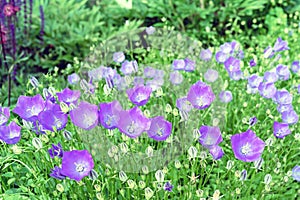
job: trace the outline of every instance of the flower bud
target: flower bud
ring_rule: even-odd
[[[43,147],[42,143],[40,139],[35,137],[34,139],[33,137],[32,143],[35,148],[39,150],[40,149]]]
[[[152,197],[154,194],[153,190],[151,188],[147,187],[146,189],[145,187],[145,196],[146,200],[149,200],[151,197],[152,199]]]
[[[119,177],[122,182],[125,182],[128,178],[125,172],[124,171],[120,171],[119,173]]]
[[[164,172],[162,170],[158,170],[155,174],[156,180],[159,182],[163,182],[164,180]]]

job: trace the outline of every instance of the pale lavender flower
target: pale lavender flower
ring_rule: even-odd
[[[299,116],[297,114],[294,110],[289,110],[291,111],[285,111],[281,113],[282,121],[290,125],[292,124],[296,124],[298,121],[299,120]]]
[[[258,86],[259,86],[262,81],[263,83],[263,78],[255,74],[252,74],[248,79],[248,83],[251,88],[258,88]]]
[[[288,66],[282,65],[281,64],[276,67],[276,72],[280,80],[284,80],[284,81],[289,79],[290,75],[290,72]]]
[[[258,89],[260,93],[261,96],[268,99],[271,98],[273,98],[276,93],[276,88],[274,84],[275,83],[267,83],[263,82],[259,85]]]
[[[274,45],[273,50],[276,52],[284,51],[285,50],[289,50],[288,44],[287,42],[282,40],[280,36],[279,39],[278,37]]]
[[[211,53],[210,49],[203,49],[200,53],[200,59],[204,61],[208,61],[211,60],[212,56],[212,51]]]
[[[172,69],[175,70],[184,70],[186,64],[184,60],[182,59],[177,59],[179,60],[174,60],[172,64]]]
[[[227,73],[234,72],[240,71],[240,60],[235,58],[231,56],[231,57],[228,58],[224,63],[225,69],[229,72]]]
[[[218,71],[212,69],[208,69],[204,75],[204,79],[209,82],[215,82],[218,78],[219,74],[218,76]]]
[[[188,72],[194,71],[195,69],[195,65],[196,65],[195,61],[192,60],[188,58],[186,58],[184,59],[185,65],[184,70]]]
[[[163,141],[167,139],[170,135],[172,131],[172,123],[166,120],[165,120],[163,116],[158,116],[151,119],[151,124],[149,130],[147,130],[148,136],[153,139],[157,141]]]
[[[199,131],[201,135],[199,139],[199,143],[206,148],[208,148],[208,149],[216,145],[217,145],[223,141],[220,129],[219,130],[219,127],[206,126],[204,125],[200,127]]]
[[[229,57],[228,54],[225,53],[221,51],[218,51],[215,56],[217,61],[217,62],[222,63],[224,63],[228,58]]]
[[[183,75],[178,72],[179,71],[173,71],[175,72],[171,72],[170,75],[170,82],[175,85],[178,85],[182,83],[183,79]]]
[[[112,129],[117,128],[117,123],[119,119],[119,112],[123,110],[121,104],[117,101],[116,100],[108,103],[100,103],[99,106],[100,107],[99,114],[99,118],[100,124],[104,127],[108,129]]]
[[[79,83],[80,79],[79,75],[76,73],[72,73],[74,74],[68,75],[68,82],[73,85],[74,84],[75,84]]]
[[[199,109],[201,110],[206,108],[209,107],[214,100],[215,98],[215,96],[210,86],[204,83],[205,82],[198,81],[190,87],[187,97],[187,100],[195,107],[193,108]]]
[[[243,71],[239,70],[239,71],[228,72],[231,79],[237,81],[243,78],[244,74],[243,75]]]
[[[68,88],[66,88],[60,92],[56,93],[59,101],[62,102],[67,103],[65,104],[70,105],[71,103],[76,104],[77,104],[78,99],[79,99],[81,94],[79,90],[72,90]]]
[[[5,125],[10,117],[10,111],[8,107],[1,107],[0,105],[0,126]]]
[[[300,182],[300,166],[296,165],[292,170],[292,176],[294,179],[295,180],[299,182]]]
[[[105,66],[101,66],[96,68],[95,68],[88,71],[88,75],[90,79],[92,79],[94,81],[100,81],[103,77],[104,70],[107,70],[103,67]]]
[[[144,70],[144,76],[147,78],[153,78],[155,76],[156,70],[154,68],[150,67],[145,67]]]
[[[8,125],[4,125],[0,126],[0,140],[8,144],[15,144],[19,142],[21,138],[21,127],[19,126],[13,121]]]
[[[212,146],[210,149],[209,147],[209,151],[212,156],[214,160],[218,160],[222,158],[224,156],[224,152],[222,148],[220,147],[221,146],[216,145]]]
[[[292,93],[291,95],[286,89],[282,89],[284,90],[277,90],[274,97],[277,103],[280,104],[286,105],[287,104],[291,104],[293,99]]]
[[[155,31],[155,27],[151,26],[149,28],[148,26],[145,30],[148,35],[152,35]]]
[[[144,79],[142,77],[136,76],[135,78],[134,76],[133,84],[136,86],[140,85],[144,85]]]
[[[127,60],[123,62],[120,70],[124,75],[128,75],[132,74],[135,70],[133,64],[133,62],[131,61],[127,61]]]
[[[264,80],[268,83],[274,83],[278,80],[278,76],[276,72],[274,72],[268,71],[264,73]]]
[[[123,52],[115,52],[113,55],[113,61],[118,63],[122,63],[125,59],[125,56]]]
[[[299,71],[300,73],[300,61],[294,61],[291,65],[291,69],[293,73],[298,74],[300,74]]]
[[[292,104],[280,104],[277,106],[277,110],[280,114],[281,113],[285,111],[289,111],[293,110],[293,108]]]
[[[229,103],[233,98],[232,93],[229,91],[221,91],[219,95],[220,101],[224,103]]]
[[[133,88],[131,88],[126,91],[128,96],[128,97],[132,103],[138,106],[142,106],[146,104],[149,101],[152,91],[151,87],[146,86],[142,85],[138,85]]]
[[[181,111],[189,112],[193,107],[189,101],[188,102],[187,97],[181,97],[183,98],[178,98],[176,101],[176,107]]]
[[[279,138],[283,138],[288,135],[291,134],[291,130],[289,129],[289,125],[285,123],[280,123],[276,121],[274,121],[273,128],[273,132],[275,137]]]

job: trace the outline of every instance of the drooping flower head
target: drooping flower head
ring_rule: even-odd
[[[0,105],[0,126],[5,125],[7,122],[10,116],[10,111],[8,107],[1,107]]]
[[[165,120],[163,116],[158,116],[151,119],[151,124],[149,129],[147,132],[149,137],[155,140],[159,141],[163,141],[167,139],[170,135],[172,131],[172,123],[166,120]]]
[[[199,81],[198,81],[190,87],[187,97],[187,100],[195,107],[193,108],[199,109],[201,110],[206,108],[209,107],[214,100],[215,98],[215,96],[210,86],[209,86],[203,82]]]
[[[109,103],[100,103],[99,106],[100,107],[99,114],[99,120],[102,126],[108,129],[113,129],[117,127],[117,123],[119,119],[119,112],[123,110],[121,104],[116,100]]]
[[[134,108],[125,111],[121,111],[119,115],[119,119],[117,125],[118,129],[123,133],[129,137],[131,138],[135,138],[139,136],[145,131],[146,131],[150,128],[151,122],[151,120],[145,117],[142,112],[138,107],[134,107]]]
[[[223,141],[220,129],[217,127],[208,126],[202,125],[199,130],[201,135],[199,139],[200,144],[206,148],[210,148],[216,145],[217,145]]]
[[[54,129],[58,130],[62,130],[66,125],[68,121],[68,117],[61,109],[59,105],[55,104],[51,106],[49,106],[49,109],[46,109],[39,113],[38,118],[39,123],[41,124],[44,130],[54,131]]]
[[[209,61],[212,57],[212,51],[211,53],[210,49],[203,49],[200,53],[200,59],[204,61]]]
[[[204,79],[209,82],[214,82],[218,79],[219,73],[218,75],[218,71],[212,69],[208,69],[204,75]]]
[[[76,126],[86,130],[89,130],[95,127],[98,123],[98,108],[96,105],[88,103],[89,102],[81,101],[78,106],[70,111],[70,116],[72,123]]]
[[[285,111],[281,113],[282,121],[285,123],[290,124],[288,125],[295,124],[298,122],[299,118],[299,117],[295,111],[293,110],[288,110],[290,111]]]
[[[21,137],[21,128],[22,127],[18,126],[14,121],[7,125],[0,126],[0,140],[1,140],[8,144],[15,144],[19,142]]]
[[[48,149],[48,152],[50,156],[52,159],[56,156],[60,158],[64,157],[63,156],[63,151],[62,147],[60,143],[57,144],[59,145],[56,145],[52,144],[52,148]]]
[[[284,81],[289,79],[290,75],[290,71],[288,67],[289,66],[281,65],[281,64],[276,67],[276,72],[279,78],[279,79]]]
[[[261,139],[257,137],[253,131],[249,129],[245,132],[231,136],[231,142],[233,151],[236,158],[243,161],[248,162],[252,162],[258,159],[261,155],[264,149],[265,145],[265,144]]]
[[[152,91],[151,87],[142,85],[138,85],[133,88],[131,88],[126,91],[128,96],[128,97],[132,103],[138,106],[142,106],[146,104],[149,101]]]
[[[285,123],[280,123],[276,121],[275,121],[273,125],[273,132],[275,137],[279,138],[283,138],[288,135],[291,134],[291,130],[289,129],[289,125]]]
[[[77,102],[81,94],[79,90],[72,90],[68,88],[65,88],[63,91],[56,93],[59,101],[62,102],[67,103],[65,104],[70,105],[71,103],[76,104],[77,104]]]
[[[16,106],[13,110],[13,112],[20,116],[21,118],[25,120],[34,121],[36,120],[39,113],[44,109],[45,105],[45,103],[41,95],[39,94],[36,95],[32,97],[29,97],[21,95],[18,99]]]
[[[81,181],[85,176],[87,176],[94,167],[94,162],[92,157],[90,153],[86,150],[71,150],[73,151],[68,151],[64,152],[62,160],[62,168],[60,172],[63,175],[69,177],[69,178],[77,181]]]
[[[215,145],[209,148],[209,151],[212,156],[214,160],[218,160],[222,158],[224,154],[224,153],[223,149],[219,146],[217,145]]]
[[[220,101],[225,103],[229,103],[233,98],[232,93],[231,92],[226,90],[227,91],[221,91],[219,95]]]

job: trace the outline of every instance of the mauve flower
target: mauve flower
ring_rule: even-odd
[[[148,27],[147,26],[145,30],[148,35],[150,35],[154,33],[155,32],[155,28],[152,26]]]
[[[19,10],[17,9],[18,7],[15,9],[13,5],[11,4],[6,4],[5,6],[4,4],[3,11],[3,12],[5,16],[9,17],[15,14],[16,13],[16,9]]]
[[[92,157],[90,153],[86,150],[71,150],[73,151],[68,151],[64,152],[62,160],[62,168],[60,172],[63,175],[69,177],[69,178],[77,181],[81,181],[84,177],[89,175],[90,171],[94,168],[94,162]]]
[[[300,182],[300,166],[296,165],[292,170],[292,176],[294,179],[295,180],[299,182]]]
[[[145,67],[144,70],[144,76],[147,78],[153,78],[155,76],[156,70],[154,68],[150,67]]]
[[[275,97],[275,99],[278,104],[282,104],[286,105],[287,104],[291,104],[293,99],[293,96],[285,89],[281,90],[277,90],[274,97]]]
[[[108,129],[113,129],[117,127],[117,123],[119,119],[119,112],[122,111],[122,107],[120,103],[116,100],[109,103],[100,103],[99,106],[100,107],[99,114],[99,118],[100,124],[104,127]]]
[[[277,39],[274,45],[273,50],[276,52],[284,51],[285,50],[289,50],[288,44],[285,40],[284,42],[280,37],[278,38]]]
[[[258,88],[258,86],[259,86],[262,81],[263,83],[263,78],[255,74],[252,74],[248,79],[248,83],[251,88]]]
[[[149,137],[157,141],[163,141],[167,139],[170,135],[172,131],[172,123],[166,120],[165,120],[163,116],[158,116],[151,119],[151,124],[149,130],[147,130],[147,133]]]
[[[98,123],[98,108],[96,105],[88,103],[89,102],[81,101],[78,106],[70,111],[70,116],[72,123],[76,126],[86,130],[89,130],[95,127]]]
[[[259,91],[261,96],[268,99],[274,97],[274,96],[276,93],[276,88],[274,84],[275,83],[267,83],[264,82],[260,83],[260,84],[258,88]]]
[[[156,69],[155,72],[153,79],[162,80],[163,80],[164,74],[165,76],[165,71],[163,70]],[[162,82],[161,86],[163,84]]]
[[[273,132],[275,137],[279,138],[283,138],[288,135],[291,134],[291,130],[289,129],[289,125],[285,123],[280,123],[276,121],[274,121],[273,128]]]
[[[204,79],[209,82],[215,82],[218,78],[218,71],[212,69],[208,69],[204,75]]]
[[[252,67],[256,66],[257,63],[256,63],[254,59],[251,59],[249,62],[250,67]]]
[[[56,166],[52,169],[51,170],[50,176],[56,179],[61,180],[65,179],[67,177],[65,175],[61,174],[61,170],[62,170],[60,167]]]
[[[206,148],[210,148],[216,145],[217,145],[223,141],[220,129],[219,130],[219,127],[206,126],[204,125],[200,127],[199,131],[201,135],[199,139],[199,143]]]
[[[173,186],[170,182],[166,182],[164,186],[164,190],[167,191],[171,192],[173,188]]]
[[[176,59],[178,60],[174,60],[172,64],[172,69],[175,70],[184,70],[185,66],[186,65],[185,60],[181,59]]]
[[[279,104],[277,107],[277,111],[280,113],[285,112],[283,111],[288,111],[293,110],[293,108],[292,104]]]
[[[129,137],[131,138],[135,138],[141,135],[143,133],[142,132],[146,131],[150,128],[151,122],[151,120],[145,117],[142,112],[138,107],[135,107],[129,110],[119,112],[119,119],[117,125],[118,129],[123,133]]]
[[[274,72],[268,71],[264,73],[264,80],[268,83],[274,83],[278,80],[278,76],[276,72]]]
[[[224,63],[225,69],[229,72],[235,72],[240,71],[240,60],[235,58],[231,56],[231,57],[228,58]]]
[[[231,142],[233,151],[236,158],[243,161],[248,162],[252,162],[258,159],[261,155],[264,149],[265,145],[265,144],[261,139],[257,137],[253,131],[249,129],[245,132],[231,136]]]
[[[72,90],[68,88],[65,88],[63,91],[56,93],[59,101],[62,102],[67,103],[65,104],[70,105],[71,103],[76,104],[77,104],[78,99],[79,99],[81,94],[79,90]]]
[[[113,55],[113,61],[118,63],[122,63],[125,59],[125,56],[123,52],[115,52]]]
[[[0,105],[0,126],[5,125],[10,117],[10,111],[8,107],[1,107]]]
[[[217,61],[217,62],[222,63],[224,63],[228,58],[228,54],[225,53],[221,51],[218,51],[215,56]]]
[[[76,73],[72,73],[74,74],[68,75],[68,82],[73,85],[73,84],[77,84],[80,80],[80,78],[78,74]]]
[[[123,62],[120,70],[124,75],[128,75],[132,74],[135,70],[133,64],[133,63],[134,62],[130,61],[127,60]]]
[[[220,101],[224,103],[229,103],[233,98],[232,93],[229,91],[221,91],[219,95]]]
[[[295,124],[298,122],[299,118],[299,117],[295,111],[293,110],[289,110],[291,111],[285,111],[281,113],[281,115],[283,122],[290,124],[288,125]]]
[[[102,66],[99,68],[102,68],[102,77],[105,79],[110,78],[108,79],[112,79],[117,73],[117,72],[116,70],[111,68],[112,67],[106,67]]]
[[[186,58],[184,59],[185,65],[184,70],[188,72],[194,71],[195,69],[195,65],[196,65],[195,61],[192,60],[188,58]]]
[[[0,126],[0,140],[1,140],[8,144],[15,144],[19,142],[21,138],[21,127],[17,125],[13,120],[9,125],[6,125]]]
[[[131,88],[126,91],[128,96],[128,97],[132,103],[138,106],[142,106],[146,104],[149,100],[150,96],[152,92],[152,91],[151,87],[140,85],[139,85],[132,88]]]
[[[237,81],[241,79],[242,77],[243,79],[243,71],[239,70],[239,71],[228,72],[229,75],[231,79]]]
[[[272,47],[270,46],[268,46],[268,47],[264,49],[264,58],[270,58],[274,56],[274,52]]]
[[[60,158],[64,157],[63,156],[63,151],[62,147],[60,143],[57,144],[59,145],[56,145],[52,144],[52,148],[48,149],[48,152],[50,156],[52,159],[56,156]]]
[[[300,70],[300,61],[294,61],[291,65],[291,69],[293,73],[298,74],[299,74]]]
[[[300,95],[300,83],[298,86],[298,92]]]
[[[199,109],[201,110],[206,108],[209,107],[214,100],[215,98],[215,96],[210,86],[204,83],[205,82],[198,81],[190,87],[187,97],[187,100],[195,107],[193,108]]]
[[[193,107],[189,101],[188,102],[187,97],[181,97],[183,98],[178,98],[176,101],[176,107],[181,111],[189,112]]]
[[[276,72],[280,80],[288,80],[290,76],[290,72],[288,66],[282,65],[278,65],[276,68]]]
[[[103,73],[105,69],[104,66],[100,66],[100,67],[95,68],[88,71],[88,74],[89,78],[93,80],[94,81],[100,81],[103,77]]]
[[[39,94],[36,95],[32,97],[22,96],[24,95],[19,96],[16,106],[12,111],[18,115],[23,119],[25,120],[34,121],[36,120],[39,113],[44,109],[45,105],[45,103],[41,95]]]
[[[200,53],[200,59],[204,61],[209,61],[212,57],[212,51],[211,53],[210,49],[203,49]]]
[[[175,72],[171,72],[170,75],[170,82],[175,85],[178,85],[182,83],[183,79],[183,75],[178,72],[179,71],[173,71]]]
[[[209,151],[212,156],[214,160],[218,160],[222,158],[224,154],[224,153],[223,149],[219,146],[217,145],[212,146],[210,149],[209,147]]]
[[[45,110],[39,113],[38,118],[39,123],[41,124],[44,130],[54,131],[54,127],[57,131],[61,130],[66,127],[66,125],[68,121],[68,115],[63,112],[62,111],[59,105],[55,104],[50,108]]]
[[[228,54],[232,53],[232,52],[234,48],[231,48],[235,46],[235,42],[234,44],[233,42],[234,46],[232,46],[232,43],[228,42],[226,43],[225,43],[220,46],[220,50],[224,53]]]

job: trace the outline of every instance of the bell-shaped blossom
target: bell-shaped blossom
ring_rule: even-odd
[[[183,79],[184,79],[182,74],[177,71],[173,71],[175,72],[171,72],[170,75],[170,82],[175,85],[178,85],[182,83]]]
[[[209,82],[215,82],[218,78],[219,74],[217,73],[219,72],[213,69],[208,69],[204,75],[204,79]]]
[[[290,125],[292,124],[296,124],[298,121],[299,120],[299,116],[297,114],[294,110],[289,110],[291,111],[285,111],[281,113],[282,121]]]
[[[155,140],[159,141],[163,141],[167,139],[170,135],[172,131],[172,123],[166,120],[165,120],[163,116],[158,116],[151,119],[151,124],[149,129],[147,132],[149,137]]]
[[[0,105],[0,126],[5,125],[10,117],[10,111],[8,107],[1,107]]]
[[[66,176],[62,175],[61,172],[61,168],[57,166],[55,166],[52,170],[51,168],[51,173],[49,175],[54,178],[58,180],[62,180],[66,178]]]
[[[92,157],[90,153],[86,150],[71,150],[73,151],[68,151],[64,152],[62,160],[62,168],[60,171],[61,174],[70,178],[77,181],[81,181],[84,177],[89,175],[90,171],[94,168],[94,162]]]
[[[259,84],[263,82],[263,78],[255,74],[252,74],[248,79],[248,85],[252,88],[258,88],[258,86],[261,85]]]
[[[122,63],[125,59],[125,56],[123,52],[115,52],[113,55],[113,61],[118,63]]]
[[[21,95],[18,99],[16,106],[13,110],[13,112],[20,116],[21,118],[25,120],[34,121],[36,120],[39,113],[43,110],[45,106],[45,102],[40,94],[36,94],[38,95],[31,97]]]
[[[139,85],[132,88],[131,88],[126,91],[128,96],[128,97],[132,103],[138,106],[142,106],[146,104],[149,101],[152,91],[151,87],[140,85]]]
[[[250,67],[253,67],[257,65],[257,64],[254,59],[251,59],[249,62]]]
[[[253,131],[249,129],[245,132],[231,136],[231,142],[233,151],[236,158],[243,161],[248,162],[252,162],[260,158],[265,146],[265,143],[259,138],[256,135]]]
[[[89,78],[93,80],[94,81],[99,81],[103,78],[103,74],[105,69],[104,66],[100,66],[100,67],[95,68],[88,71],[88,74]]]
[[[228,59],[229,55],[221,51],[218,51],[215,56],[217,61],[217,62],[222,63],[223,63]]]
[[[282,65],[278,65],[276,68],[276,72],[279,78],[279,79],[284,81],[289,79],[290,75],[290,71],[288,67],[289,66]]]
[[[68,88],[66,88],[61,92],[56,93],[59,101],[62,102],[67,103],[65,104],[70,105],[71,103],[76,104],[77,104],[78,99],[79,99],[81,94],[79,90],[72,90]]]
[[[291,134],[291,130],[289,129],[289,125],[285,123],[280,123],[276,121],[275,121],[273,125],[273,132],[275,137],[279,138],[283,138],[288,135]]]
[[[1,140],[8,144],[15,144],[19,142],[21,138],[21,128],[22,127],[18,126],[14,121],[7,125],[0,126],[0,140]]]
[[[225,68],[229,73],[234,72],[240,71],[240,60],[235,58],[232,56],[228,58],[224,63]]]
[[[289,111],[294,110],[292,104],[279,104],[277,107],[277,111],[280,113],[287,111]]]
[[[200,144],[206,148],[210,148],[216,145],[217,145],[223,141],[220,129],[219,130],[219,127],[206,126],[204,125],[200,127],[199,131],[201,135],[199,139]]]
[[[50,108],[43,111],[39,113],[38,118],[39,123],[41,124],[44,130],[54,131],[54,129],[58,130],[62,130],[66,125],[68,121],[68,117],[61,109],[59,105],[55,104],[53,106],[49,106]]]
[[[210,49],[203,49],[202,51],[201,49],[200,55],[200,59],[204,61],[208,61],[211,60],[212,56],[212,51],[211,53]]]
[[[151,26],[150,27],[146,27],[146,29],[145,30],[148,35],[150,35],[154,34],[155,30],[156,31],[155,27]]]
[[[186,65],[185,60],[181,59],[175,59],[172,64],[172,69],[175,70],[184,70],[185,66]]]
[[[264,73],[264,81],[268,83],[274,83],[278,80],[278,76],[276,72],[268,71]]]
[[[222,158],[224,156],[224,152],[222,148],[220,147],[221,146],[216,145],[212,146],[210,149],[209,147],[209,151],[212,156],[214,160],[218,160]]]
[[[228,72],[229,75],[231,79],[237,81],[243,78],[244,74],[243,75],[243,71],[239,70],[239,71]]]
[[[291,65],[291,70],[293,73],[298,74],[300,75],[300,61],[294,61]]]
[[[292,170],[292,176],[294,179],[295,180],[299,182],[300,182],[300,166],[296,165]]]
[[[71,84],[73,85],[79,83],[80,79],[79,75],[76,73],[74,73],[70,75],[69,74],[67,78],[70,85]]]
[[[100,124],[104,127],[108,129],[112,129],[117,128],[117,123],[119,119],[119,112],[123,110],[121,104],[116,100],[108,103],[100,103],[99,105],[100,109],[99,114],[99,118]]]
[[[274,45],[273,50],[276,52],[284,51],[285,50],[289,50],[288,43],[288,42],[281,40],[283,39],[279,37],[279,39],[278,37]]]
[[[274,97],[276,102],[277,103],[282,105],[282,104],[284,105],[293,103],[292,102],[293,98],[292,94],[290,94],[287,90],[283,89],[284,90],[277,90]]]
[[[59,145],[56,145],[52,144],[52,146],[49,150],[48,148],[48,152],[50,156],[52,159],[56,156],[60,158],[64,157],[63,156],[63,151],[62,147],[60,143],[57,144]]]
[[[133,84],[136,86],[140,85],[144,85],[144,79],[142,77],[138,76],[136,76],[135,78],[134,76]]]
[[[181,97],[183,98],[178,98],[176,101],[176,107],[181,111],[189,112],[193,107],[189,101],[188,102],[187,97]]]
[[[229,103],[233,98],[232,93],[231,92],[226,90],[227,91],[221,91],[219,95],[220,101],[224,103]]]
[[[185,63],[184,70],[188,72],[194,71],[196,66],[194,65],[196,65],[195,61],[192,60],[188,58],[185,58],[184,61]]]
[[[78,106],[70,111],[70,116],[72,123],[76,126],[86,130],[89,130],[95,127],[98,123],[98,108],[96,105],[88,103],[89,102],[81,101]]]
[[[144,73],[143,73],[146,78],[152,78],[155,76],[156,70],[154,68],[147,66],[149,67],[145,67],[144,69]]]
[[[270,99],[268,98],[273,98],[276,93],[276,91],[277,91],[275,86],[274,83],[269,83],[264,82],[260,83],[260,84],[258,88],[260,95],[265,98]]]
[[[117,125],[117,126],[120,131],[126,135],[131,138],[135,138],[139,136],[145,131],[146,131],[150,128],[151,122],[151,120],[145,117],[142,112],[138,107],[135,107],[129,110],[119,112],[119,119]]]
[[[210,86],[204,83],[205,82],[198,81],[190,87],[187,97],[187,100],[195,107],[193,108],[199,109],[201,110],[206,108],[209,107],[214,100],[215,98],[215,96]]]

